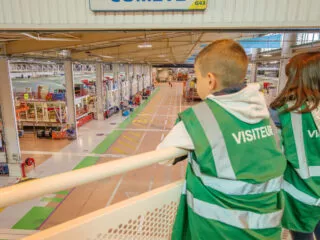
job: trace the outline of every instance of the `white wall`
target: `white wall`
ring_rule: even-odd
[[[0,29],[63,29],[67,30],[78,29],[86,29],[90,30],[99,29],[142,29],[146,28],[151,29],[174,29],[181,28],[185,29],[226,28],[289,27],[319,27],[320,19],[319,8],[320,10],[320,0],[208,0],[208,9],[204,12],[179,12],[175,11],[161,12],[129,13],[94,13],[89,10],[89,0],[0,0]]]

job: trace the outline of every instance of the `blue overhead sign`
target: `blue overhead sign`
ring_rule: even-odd
[[[245,50],[248,55],[252,53],[252,49],[257,48],[277,49],[281,48],[282,34],[271,34],[265,36],[253,38],[243,39],[238,41],[242,46]],[[200,45],[200,49],[198,52],[194,52],[186,61],[186,63],[191,64],[193,64],[199,52],[209,44],[202,44]]]
[[[243,39],[238,41],[245,49],[260,48],[264,48],[277,49],[281,48],[281,41],[282,35],[280,34],[275,34],[271,35],[268,35],[260,37],[254,38]]]
[[[207,7],[207,0],[89,0],[90,10],[95,11],[112,12],[119,11],[123,12],[124,11],[171,11],[175,10],[178,11],[182,11],[205,10]]]

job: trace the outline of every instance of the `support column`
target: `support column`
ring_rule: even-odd
[[[71,60],[66,60],[64,63],[65,79],[66,87],[66,91],[67,111],[67,123],[69,126],[74,128],[76,132],[76,139],[78,135],[76,120],[76,116],[75,99],[74,89],[73,72],[73,65]]]
[[[152,65],[149,65],[149,72],[148,72],[150,79],[149,78],[150,82],[150,86],[152,86],[153,82],[152,69]]]
[[[21,177],[21,167],[20,169],[21,155],[18,134],[14,101],[12,89],[12,85],[10,75],[9,61],[4,58],[0,58],[0,102],[3,125],[3,136],[5,144],[7,160],[9,171],[9,176]]]
[[[135,66],[135,72],[137,83],[137,92],[141,91],[140,90],[140,77],[137,69],[139,65],[137,63]]]
[[[121,97],[121,87],[119,79],[119,64],[113,64],[112,66],[113,72],[113,74],[114,82],[117,83],[118,90],[117,101],[115,104],[118,105],[120,105]]]
[[[126,64],[125,69],[126,83],[129,84],[129,98],[130,98],[132,90],[131,89],[131,79],[129,69],[129,64],[130,63]]]
[[[145,87],[146,74],[145,69],[145,65],[141,65],[141,73],[142,85],[142,89],[145,89],[146,85]]]
[[[282,91],[285,86],[287,81],[287,77],[285,71],[286,65],[287,65],[289,60],[292,56],[292,48],[290,48],[296,44],[296,33],[285,33],[283,36],[283,42],[282,46],[281,55],[280,65],[279,74],[278,93]]]
[[[135,79],[137,83],[136,67],[136,64],[133,64],[132,67],[133,72],[132,73],[132,83]],[[136,92],[131,93],[134,94],[136,94]]]
[[[252,83],[257,82],[257,63],[258,55],[260,51],[260,49],[253,49],[252,52],[251,63],[252,61],[251,69],[250,82]]]
[[[103,68],[102,63],[96,63],[96,87],[97,103],[96,110],[97,112],[97,116],[98,120],[104,120],[104,100],[103,102],[104,97],[103,78]]]

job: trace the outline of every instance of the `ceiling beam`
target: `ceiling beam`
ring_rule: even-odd
[[[10,42],[6,44],[7,54],[11,55],[16,54],[21,54],[31,52],[44,51],[56,49],[61,49],[66,48],[75,47],[88,44],[98,44],[103,42],[110,41],[118,40],[122,38],[135,37],[140,37],[144,35],[141,31],[140,33],[134,32],[126,33],[120,32],[122,33],[87,33],[73,34],[81,40],[76,42],[46,41],[41,41],[33,39],[30,39]]]

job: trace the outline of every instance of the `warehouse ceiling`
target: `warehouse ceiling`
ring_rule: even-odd
[[[5,54],[14,57],[30,57],[53,58],[63,58],[70,53],[73,60],[82,61],[95,61],[133,63],[166,64],[178,64],[185,63],[190,56],[197,53],[202,46],[218,39],[229,38],[235,39],[248,38],[258,36],[254,33],[216,32],[189,32],[191,31],[181,32],[166,31],[162,32],[62,32],[54,33],[50,32],[32,33],[33,32],[23,33],[0,32],[0,43],[5,44]]]

